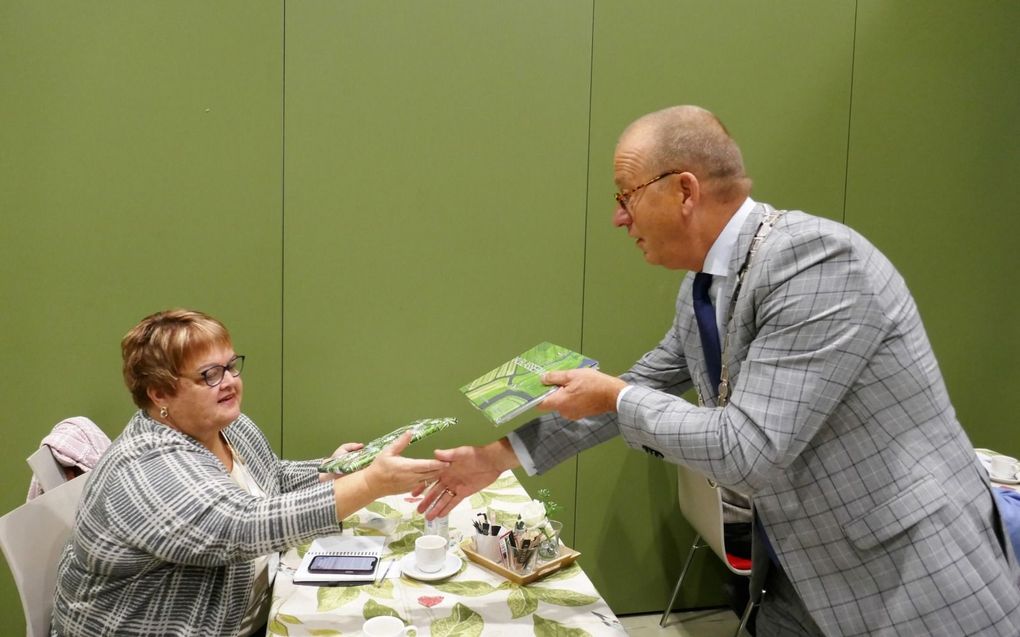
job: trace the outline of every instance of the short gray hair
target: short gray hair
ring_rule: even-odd
[[[750,192],[752,182],[746,174],[740,149],[720,120],[712,112],[697,106],[684,105],[671,107],[645,115],[637,120],[628,127],[621,138],[626,137],[630,134],[639,133],[648,140],[646,162],[651,171],[684,170],[694,173],[717,196],[724,200],[739,196],[747,196]]]

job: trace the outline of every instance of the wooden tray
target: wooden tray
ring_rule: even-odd
[[[461,549],[470,560],[489,570],[498,574],[518,584],[528,584],[573,563],[581,553],[561,544],[560,555],[555,559],[539,564],[529,573],[523,576],[510,570],[501,564],[492,561],[476,552],[473,548],[473,541],[469,538],[460,544]]]

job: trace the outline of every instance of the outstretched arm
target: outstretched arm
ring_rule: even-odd
[[[424,514],[430,520],[447,514],[465,498],[494,482],[504,470],[519,467],[520,463],[508,439],[504,438],[480,447],[464,446],[446,450],[435,450],[435,459],[448,463],[448,467],[440,472],[438,479],[425,494],[424,499],[418,504],[418,511]],[[420,494],[428,488],[424,483],[418,485],[411,494],[416,496]]]

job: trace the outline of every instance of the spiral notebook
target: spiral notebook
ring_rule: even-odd
[[[339,534],[315,539],[303,557],[300,565],[293,578],[294,583],[319,585],[349,583],[371,583],[377,578],[379,567],[382,563],[381,556],[385,542],[385,536],[358,536],[346,534]],[[375,568],[371,573],[347,574],[310,572],[308,568],[314,558],[321,555],[331,556],[376,557]]]

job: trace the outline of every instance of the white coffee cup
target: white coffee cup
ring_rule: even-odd
[[[990,462],[991,476],[996,479],[1013,480],[1017,478],[1018,469],[1020,465],[1016,459],[1008,456],[998,455],[991,457]]]
[[[404,637],[410,634],[417,631],[416,626],[405,626],[403,621],[396,617],[385,615],[373,617],[367,620],[363,626],[363,633],[368,637]]]
[[[442,568],[446,560],[447,544],[447,539],[439,535],[422,535],[415,540],[415,553],[416,565],[419,570],[426,573],[433,573],[438,571]]]

